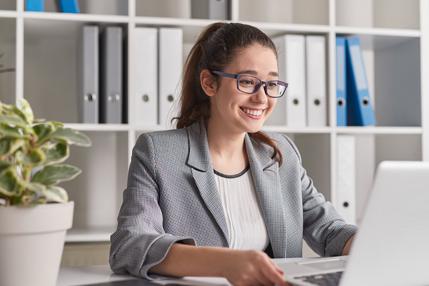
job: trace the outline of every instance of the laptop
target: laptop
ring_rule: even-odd
[[[378,167],[373,186],[359,230],[354,240],[350,255],[346,257],[319,258],[306,260],[299,262],[289,262],[277,263],[285,272],[286,280],[293,285],[339,285],[343,286],[366,285],[429,285],[429,162],[384,161]]]

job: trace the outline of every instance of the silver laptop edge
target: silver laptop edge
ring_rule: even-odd
[[[313,285],[303,283],[295,278],[300,276],[335,272],[345,270],[340,285],[344,286],[365,285],[429,285],[429,166],[429,162],[399,161],[383,161],[378,167],[371,193],[367,202],[364,216],[358,233],[354,241],[349,259],[343,257],[315,259],[313,264],[295,262],[279,264],[285,272],[286,279],[295,285]],[[340,264],[332,263],[334,260],[344,264],[342,268]]]

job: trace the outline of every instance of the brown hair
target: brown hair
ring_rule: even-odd
[[[205,95],[200,83],[200,74],[203,69],[213,70],[223,70],[226,65],[231,62],[238,49],[244,48],[256,43],[271,49],[277,57],[277,53],[275,45],[267,35],[257,28],[252,26],[238,23],[226,23],[218,22],[208,26],[200,35],[186,60],[184,68],[180,103],[181,107],[180,114],[177,118],[177,128],[184,128],[202,119],[208,119],[210,116],[210,101],[209,97]],[[281,165],[282,161],[282,155],[274,140],[264,133],[260,131],[255,133],[249,133],[249,136],[272,147],[275,150],[273,156]]]

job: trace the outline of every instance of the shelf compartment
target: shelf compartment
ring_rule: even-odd
[[[80,95],[80,63],[79,59],[81,35],[82,29],[85,24],[95,24],[93,23],[56,21],[48,20],[25,19],[24,26],[24,97],[27,98],[38,116],[50,120],[57,120],[68,123],[79,123],[79,102],[78,98]],[[128,33],[127,27],[116,23],[114,26],[122,27],[124,36]],[[111,24],[98,24],[100,31],[106,26]],[[124,54],[123,62],[126,63]],[[127,84],[126,79],[122,83]],[[122,68],[126,70],[126,65]]]
[[[45,0],[45,12],[33,12],[41,15],[48,13],[53,13],[57,14],[61,16],[80,15],[86,14],[97,15],[117,15],[128,16],[128,0],[82,0],[78,1],[80,13],[64,13],[60,11],[57,4],[57,0]]]
[[[5,11],[16,11],[17,7],[17,2],[19,1],[13,0],[4,0],[0,1],[0,11],[4,10]]]
[[[293,134],[287,133],[288,137],[295,143],[301,155],[303,167],[306,169],[307,173],[311,178],[317,190],[323,194],[328,201],[331,197],[331,185],[330,158],[331,154],[330,150],[331,138],[330,134]],[[288,160],[284,156],[283,160]]]
[[[239,2],[239,21],[250,21],[276,23],[301,24],[324,25],[329,25],[329,0],[249,0]]]
[[[354,136],[356,139],[356,166],[355,180],[356,184],[356,216],[358,224],[360,223],[368,196],[371,190],[375,174],[376,169],[379,163],[386,160],[411,161],[422,161],[422,136],[413,134],[403,135],[405,134],[379,134],[375,135],[365,134],[359,134]]]
[[[364,27],[386,28],[407,29],[419,29],[419,0],[337,0],[335,9],[336,13],[336,25],[341,26]]]
[[[192,17],[192,0],[159,0],[155,1],[149,0],[136,0],[136,17],[161,17],[168,18],[191,19]]]
[[[376,122],[376,126],[387,127],[422,127],[421,112],[421,104],[420,37],[384,36],[370,35],[362,35],[358,34],[361,40],[361,47],[368,84],[370,99],[375,112]],[[349,36],[349,34],[339,34],[343,36]]]
[[[16,23],[15,19],[0,18],[0,70],[4,70],[6,72],[0,73],[0,101],[1,101],[7,104],[15,104],[15,97],[16,89],[15,85],[16,81],[16,73],[14,69],[16,68]]]
[[[71,181],[63,183],[63,187],[67,190],[71,201],[75,203],[73,226],[68,236],[68,241],[79,241],[82,239],[86,241],[99,240],[105,240],[108,231],[113,230],[116,225],[117,217],[122,201],[122,193],[126,186],[128,163],[128,133],[120,132],[103,132],[103,133],[91,131],[92,132],[83,132],[91,138],[92,146],[88,148],[78,147],[73,146],[70,151],[71,155],[67,163],[74,165],[82,169],[82,173],[78,177]]]

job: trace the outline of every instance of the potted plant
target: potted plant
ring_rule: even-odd
[[[0,285],[55,285],[59,269],[66,231],[72,224],[74,202],[69,202],[67,192],[57,184],[74,178],[82,171],[76,167],[62,163],[69,157],[70,145],[90,146],[91,142],[87,136],[77,131],[67,128],[60,122],[40,120],[34,119],[32,109],[27,101],[21,100],[18,106],[4,104],[0,101]]]

